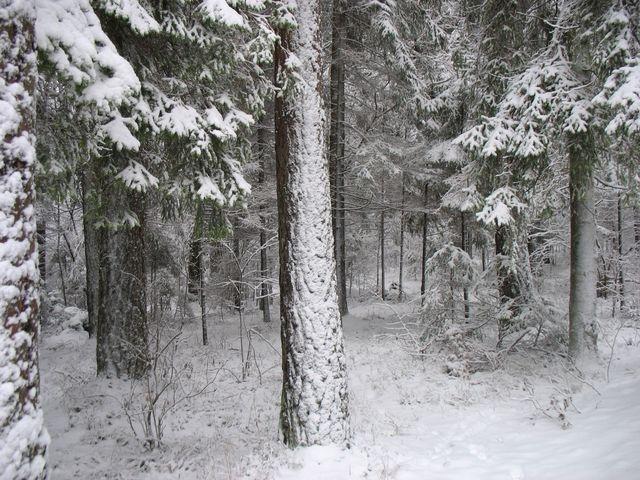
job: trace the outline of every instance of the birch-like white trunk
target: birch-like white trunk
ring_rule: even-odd
[[[322,99],[321,38],[319,27],[320,4],[317,0],[298,2],[294,11],[297,29],[281,28],[281,41],[275,53],[276,79],[280,85],[286,67],[295,66],[297,77],[295,91],[287,91],[276,98],[276,149],[279,225],[282,360],[283,366],[283,381],[280,426],[285,443],[291,447],[319,444],[347,445],[349,437],[346,372],[342,331],[336,289],[336,276],[333,245],[329,180],[324,138],[325,112]]]

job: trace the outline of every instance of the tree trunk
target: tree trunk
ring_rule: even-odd
[[[405,216],[405,177],[403,172],[402,177],[402,198],[401,202],[400,223],[400,248],[399,269],[398,290],[399,288],[398,300],[402,302],[404,293],[403,290],[403,279],[404,257],[404,250]]]
[[[495,233],[495,247],[497,267],[498,292],[501,305],[503,309],[502,313],[498,319],[498,347],[501,347],[504,339],[513,325],[513,318],[517,315],[518,311],[516,303],[520,294],[516,272],[514,272],[510,262],[509,239],[509,231],[507,226],[503,225],[497,225]]]
[[[424,206],[425,210],[423,214],[422,243],[422,256],[421,265],[422,269],[421,276],[421,305],[424,306],[424,299],[426,292],[426,286],[427,278],[426,274],[427,260],[427,244],[428,222],[427,206],[428,204],[428,185],[429,184],[425,183],[424,190]]]
[[[274,62],[276,84],[280,86],[289,64],[289,51],[296,55],[298,82],[294,91],[286,91],[276,97],[276,152],[279,225],[281,320],[283,381],[280,426],[284,441],[290,447],[323,444],[347,445],[349,441],[346,370],[342,331],[337,295],[331,216],[330,188],[327,162],[324,153],[324,108],[322,100],[321,38],[319,24],[320,0],[309,0],[297,4],[295,15],[298,27],[292,31],[283,26],[280,32],[280,42],[276,46]]]
[[[464,212],[460,212],[461,226],[461,248],[464,252],[468,251],[467,239],[466,222],[466,217]],[[463,298],[464,318],[466,322],[470,317],[469,293],[468,289],[465,285],[463,288]]]
[[[634,245],[636,252],[640,251],[640,207],[634,207],[633,211],[634,213]]]
[[[379,241],[380,243],[380,293],[382,300],[386,300],[386,290],[385,267],[385,214],[384,205],[380,213]],[[384,204],[384,178],[383,176],[382,181],[382,199]]]
[[[266,206],[262,203],[259,208],[260,226],[259,238],[260,258],[260,266],[259,266],[261,281],[259,292],[260,298],[259,305],[263,315],[263,321],[267,323],[271,321],[269,297],[269,274],[267,242],[267,221],[265,213]],[[261,122],[258,127],[257,135],[258,157],[259,164],[258,183],[263,188],[266,176],[266,164],[267,150],[266,146],[267,138],[267,130],[265,125]]]
[[[343,46],[344,26],[343,0],[333,0],[330,84],[330,112],[329,161],[332,207],[332,222],[334,237],[334,250],[336,261],[336,270],[338,302],[341,315],[348,314],[346,281],[346,243],[344,197],[344,164],[345,132],[344,125],[345,103],[345,71]]]
[[[623,215],[622,196],[620,192],[617,193],[617,231],[618,275],[617,279],[618,287],[618,293],[620,301],[620,307],[621,313],[625,306],[624,272],[623,268],[624,264],[623,253]]]
[[[570,178],[570,211],[571,221],[570,244],[571,248],[569,312],[569,354],[574,360],[578,360],[584,354],[587,347],[596,347],[597,336],[595,327],[596,307],[595,309],[596,288],[595,238],[596,232],[594,213],[594,184],[593,171],[595,160],[588,146],[583,148],[580,137],[572,141],[569,146]]]
[[[201,258],[203,249],[203,237],[202,226],[204,213],[202,207],[198,205],[196,213],[192,235],[189,245],[189,256],[187,270],[188,277],[187,288],[189,294],[193,297],[199,296],[200,286],[203,280],[202,275],[203,275]]]
[[[98,308],[96,333],[97,374],[109,376],[140,378],[146,373],[148,366],[148,332],[146,300],[145,243],[144,235],[145,217],[144,194],[132,191],[125,192],[129,209],[138,217],[139,225],[132,227],[127,226],[116,231],[103,226],[99,228],[97,236],[99,265]]]
[[[42,287],[44,288],[46,283],[46,244],[47,236],[46,219],[39,219],[37,222],[37,234],[38,256],[38,263],[40,274],[40,278]]]
[[[43,424],[43,415],[39,400],[38,337],[39,283],[36,235],[36,220],[34,216],[35,128],[35,90],[37,74],[34,34],[35,11],[32,2],[0,0],[0,97],[3,103],[0,126],[0,218],[0,350],[0,478],[5,479],[35,480],[46,478],[46,453],[49,437]]]
[[[82,190],[83,226],[85,259],[85,275],[86,283],[85,292],[88,316],[86,329],[87,329],[89,336],[93,336],[96,330],[98,310],[99,258],[97,240],[97,230],[95,226],[96,217],[95,206],[92,208],[91,204],[92,200],[91,186],[93,183],[92,166],[90,163],[81,174]]]

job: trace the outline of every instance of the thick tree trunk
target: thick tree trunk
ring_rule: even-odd
[[[145,242],[144,236],[145,216],[144,194],[130,191],[125,193],[130,210],[138,216],[139,226],[120,228],[116,231],[105,227],[99,228],[97,233],[99,261],[98,307],[96,336],[97,371],[98,375],[140,378],[146,373],[148,366],[148,331],[146,301]]]
[[[571,249],[569,315],[569,354],[575,361],[580,358],[588,347],[595,349],[597,338],[595,326],[596,276],[595,243],[596,230],[594,212],[594,185],[593,170],[595,163],[592,152],[588,151],[589,147],[581,148],[581,138],[574,139],[569,146],[570,178],[570,204],[571,224],[570,241]]]
[[[427,206],[428,204],[428,185],[429,184],[425,183],[424,190],[424,206],[425,210],[423,214],[422,243],[421,273],[421,305],[424,305],[424,299],[426,291],[426,286],[427,278],[426,274],[427,260],[427,244],[428,222]]]
[[[0,315],[1,322],[0,331],[0,480],[38,480],[46,477],[46,453],[49,437],[44,426],[39,397],[38,340],[39,279],[34,204],[35,140],[35,88],[37,75],[34,33],[35,12],[32,2],[0,0],[0,97],[3,103],[0,118],[0,192]]]
[[[332,222],[334,237],[334,250],[336,261],[336,271],[338,300],[340,312],[343,315],[348,313],[346,281],[346,244],[344,194],[344,159],[345,137],[344,119],[345,111],[345,67],[343,46],[344,26],[343,0],[333,0],[330,84],[330,99],[331,105],[329,145],[329,163],[332,206]]]
[[[321,37],[319,26],[319,0],[298,2],[295,14],[298,27],[293,31],[286,29],[280,31],[281,43],[277,44],[274,61],[276,82],[279,86],[288,64],[288,51],[297,56],[299,81],[294,92],[288,90],[276,98],[276,151],[279,223],[281,319],[283,381],[280,426],[285,443],[291,447],[330,443],[344,445],[349,443],[346,372],[341,322],[338,306],[331,225],[331,209],[328,167],[324,152],[324,108],[322,101]]]

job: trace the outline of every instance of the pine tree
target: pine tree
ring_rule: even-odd
[[[46,478],[46,454],[49,438],[43,423],[43,415],[40,405],[40,393],[38,359],[38,337],[40,328],[38,320],[39,296],[38,251],[36,241],[36,222],[34,212],[35,134],[35,91],[37,75],[34,26],[35,11],[33,2],[2,0],[0,4],[0,156],[0,285],[0,402],[0,480],[35,480]]]
[[[279,89],[275,107],[276,123],[276,146],[280,255],[280,284],[282,333],[283,381],[280,426],[285,443],[291,447],[330,443],[345,445],[349,442],[346,372],[341,323],[337,300],[331,221],[330,191],[324,139],[325,112],[322,100],[322,72],[320,62],[320,2],[315,1],[299,2],[293,11],[289,2],[280,3],[278,21],[280,40],[277,44],[274,63],[276,84]]]

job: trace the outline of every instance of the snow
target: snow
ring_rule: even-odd
[[[111,111],[112,107],[131,102],[140,90],[140,82],[130,64],[119,55],[113,43],[102,30],[100,22],[88,0],[36,0],[36,39],[38,50],[46,56],[63,78],[69,79],[81,88],[83,100],[93,104],[106,111]]]
[[[238,27],[246,25],[243,16],[235,10],[228,4],[226,0],[204,0],[200,6],[201,11],[202,10],[206,17],[213,21],[218,22],[231,27]]]
[[[44,476],[46,453],[49,438],[44,426],[43,416],[39,400],[37,352],[35,343],[38,332],[37,312],[39,305],[37,255],[35,240],[36,227],[33,205],[34,188],[33,173],[35,169],[34,99],[32,90],[36,83],[36,57],[32,36],[28,27],[35,22],[35,10],[32,2],[4,2],[0,14],[0,143],[0,418],[0,480],[37,480]]]
[[[542,352],[521,352],[510,355],[502,368],[475,373],[466,378],[450,376],[443,372],[444,356],[432,350],[423,360],[409,355],[397,338],[390,322],[398,321],[391,310],[373,302],[351,303],[352,314],[344,318],[346,355],[349,372],[351,422],[354,435],[351,450],[328,445],[290,450],[280,445],[277,435],[281,380],[279,353],[258,337],[253,337],[260,374],[253,368],[244,383],[236,379],[240,374],[238,319],[230,312],[210,317],[209,330],[212,346],[200,347],[198,322],[186,323],[179,361],[201,366],[189,382],[203,377],[205,366],[225,366],[212,391],[185,404],[169,417],[164,448],[149,453],[131,434],[120,402],[131,390],[126,382],[94,378],[93,369],[94,340],[77,331],[44,332],[41,353],[42,377],[47,425],[53,436],[51,451],[52,478],[125,478],[129,480],[205,480],[239,478],[262,480],[344,480],[382,478],[401,480],[461,480],[530,479],[600,480],[606,478],[635,478],[640,470],[640,402],[640,334],[636,328],[622,328],[616,342],[608,384],[604,374],[610,351],[603,342],[600,360],[585,370],[585,381],[578,381],[558,357]],[[272,345],[279,345],[279,325],[263,325],[259,312],[247,312],[248,328],[257,330]],[[571,398],[572,404],[563,412],[571,426],[563,428],[558,409],[550,403],[553,398]],[[566,270],[550,272],[556,283],[548,286],[561,295],[566,295]],[[613,339],[618,321],[603,321],[603,338]],[[409,298],[419,290],[419,285],[407,281]],[[402,313],[413,307],[397,305]]]
[[[144,35],[151,33],[155,33],[160,31],[160,26],[156,20],[143,8],[137,0],[100,0],[98,3],[104,11],[127,21],[132,29],[139,34]]]

